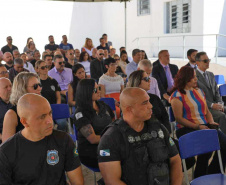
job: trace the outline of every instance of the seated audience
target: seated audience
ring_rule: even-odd
[[[3,60],[3,53],[0,49],[0,63],[1,65],[1,61]]]
[[[93,39],[87,38],[86,37],[85,43],[81,50],[81,52],[86,52],[90,55],[88,56],[92,56],[92,52],[94,48],[94,46],[92,40]]]
[[[74,51],[75,55],[75,60],[74,58],[75,63],[78,63],[79,62],[80,54],[80,50],[79,49],[75,49]]]
[[[12,44],[12,40],[13,40],[11,36],[8,36],[7,39],[6,37],[7,45],[5,45],[5,46],[1,48],[1,50],[3,53],[3,54],[7,52],[10,52],[12,55],[13,51],[13,50],[17,49],[18,50],[17,46],[15,46]]]
[[[24,67],[23,65],[24,69],[27,69],[28,71],[36,73],[33,66],[30,62],[27,61],[27,57],[26,53],[22,53],[20,57],[23,61],[24,63]]]
[[[19,73],[24,72],[29,72],[29,70],[25,69],[24,69],[23,65],[24,67],[24,63],[22,59],[21,58],[17,58],[14,60],[14,64],[13,68],[9,69],[9,78],[13,84],[14,77],[15,78]]]
[[[104,38],[106,45],[110,48],[108,49],[112,49],[112,42],[110,41],[108,41],[108,35],[107,34],[103,34],[102,37]]]
[[[29,42],[33,41],[33,38],[32,37],[28,37],[27,39],[27,43],[25,47],[24,48],[23,52],[25,53],[29,50],[28,47]]]
[[[145,51],[143,50],[141,50],[141,60],[145,59],[149,59],[148,58]]]
[[[86,78],[85,69],[83,65],[79,64],[75,64],[72,68],[73,77],[73,81],[69,84],[68,89],[68,104],[73,107],[74,110],[71,112],[74,112],[76,103],[75,101],[77,85],[78,85],[79,81]]]
[[[65,98],[66,98],[66,93],[68,90],[68,86],[71,82],[73,80],[73,76],[72,71],[70,68],[66,68],[64,59],[62,55],[55,55],[53,60],[54,62],[54,68],[48,71],[48,74],[49,76],[57,81],[61,89],[61,95]],[[66,101],[64,98],[64,102],[66,102]]]
[[[133,61],[128,64],[127,63],[126,70],[127,77],[129,77],[132,72],[137,70],[138,64],[140,62],[141,58],[141,53],[139,49],[134,49],[132,53],[133,59]]]
[[[97,50],[101,49],[106,50],[109,52],[110,52],[109,47],[105,42],[105,40],[102,36],[99,40],[100,41],[100,45],[98,47],[97,45]]]
[[[90,57],[86,51],[84,52],[83,52],[80,54],[79,63],[83,65],[84,66],[87,77],[88,78],[90,78],[91,74],[90,76]]]
[[[9,78],[9,73],[5,66],[2,64],[0,64],[0,79],[2,77]]]
[[[46,62],[48,69],[49,70],[51,70],[54,66],[53,59],[52,55],[48,54],[45,55],[43,60]]]
[[[109,55],[112,59],[116,53],[116,49],[115,48],[111,48],[110,51]]]
[[[11,53],[9,52],[5,52],[3,56],[3,60],[2,64],[5,64],[5,66],[7,69],[8,70],[13,67],[13,57]]]
[[[24,128],[23,124],[21,123],[20,118],[17,113],[17,104],[20,97],[27,93],[30,93],[41,94],[41,89],[42,89],[38,75],[34,73],[26,72],[21,72],[15,77],[12,89],[12,93],[10,97],[10,102],[13,106],[13,107],[9,109],[5,115],[4,119],[3,124],[2,141],[4,142],[5,141],[16,133]]]
[[[173,87],[174,83],[174,78],[178,71],[178,67],[176,65],[172,64],[170,64],[170,56],[168,50],[161,50],[158,55],[159,59],[159,63],[155,65],[154,66],[152,72],[152,76],[157,80],[159,89],[160,91],[161,98],[167,101],[166,103],[167,105],[170,96],[170,93]]]
[[[59,46],[60,49],[62,54],[65,55],[67,50],[71,49],[74,50],[72,44],[71,44],[67,42],[68,40],[66,35],[63,35],[62,37],[62,41],[60,45]]]
[[[20,57],[20,52],[16,49],[14,50],[13,51],[13,58],[15,59]]]
[[[74,50],[73,49],[69,49],[65,51],[65,56],[67,59],[65,66],[66,67],[72,69],[72,68],[75,64],[75,57]]]
[[[99,167],[104,180],[105,184],[138,185],[170,185],[182,185],[183,176],[180,157],[175,144],[164,126],[157,121],[150,120],[152,113],[152,106],[149,101],[149,97],[143,89],[132,87],[134,88],[127,88],[120,94],[120,104],[123,115],[123,119],[118,120],[108,126],[102,134],[100,142],[97,149],[98,157]]]
[[[17,110],[24,128],[21,132],[19,132],[0,146],[0,183],[9,185],[10,184],[47,184],[49,185],[66,184],[65,172],[71,184],[84,185],[80,161],[77,153],[75,145],[70,137],[67,133],[54,130],[53,129],[52,111],[50,105],[46,99],[38,95],[32,94],[27,94],[19,98]]]
[[[55,44],[54,38],[51,34],[48,38],[49,42],[49,44],[46,44],[45,47],[45,51],[48,51],[50,54],[51,55],[53,56],[55,51],[59,48],[59,45]]]
[[[149,97],[150,97],[149,101],[152,105],[153,107],[152,109],[153,113],[151,119],[158,119],[158,121],[166,127],[170,134],[171,132],[171,127],[169,121],[169,117],[167,112],[161,100],[157,95],[150,93],[148,93]],[[130,76],[128,80],[127,87],[138,87],[145,90],[146,91],[150,90],[150,77],[146,72],[142,70],[137,70],[139,71],[134,71]]]
[[[100,140],[100,135],[105,127],[109,125],[114,117],[114,115],[110,107],[103,102],[98,100],[100,99],[100,91],[98,86],[93,79],[82,79],[78,84],[76,95],[76,104],[77,106],[75,114],[75,118],[74,123],[77,129],[78,133],[78,149],[79,157],[82,163],[90,167],[98,168],[97,155],[97,147]]]
[[[178,139],[183,135],[197,130],[208,129],[216,128],[217,130],[220,143],[221,153],[223,161],[223,166],[225,166],[226,160],[226,135],[222,132],[217,129],[218,125],[218,124],[214,122],[213,118],[208,108],[206,101],[205,96],[203,91],[197,88],[197,78],[195,70],[191,67],[185,66],[180,69],[178,73],[175,77],[173,92],[170,98],[170,102],[172,106],[173,112],[177,123],[176,128],[177,128],[176,133]],[[208,167],[208,161],[212,154],[210,153],[208,154],[198,155],[194,176],[196,178],[203,175],[215,173],[220,173],[218,158],[216,152],[212,161]]]
[[[104,51],[101,49],[100,48],[97,52],[96,59],[95,58],[92,62],[91,60],[90,66],[90,70],[91,78],[95,79],[95,80],[98,84],[99,79],[104,73],[104,63],[103,65]]]
[[[195,58],[197,53],[198,53],[198,51],[194,49],[189,49],[187,52],[187,57],[189,61],[186,65],[187,66],[189,66],[195,69],[197,69],[197,66]]]
[[[91,61],[96,59],[97,57],[97,51],[98,51],[95,47],[92,52],[92,56],[90,57],[91,59]]]
[[[117,66],[116,70],[116,74],[117,74],[123,77],[123,78],[127,76],[125,71],[120,65],[120,59],[118,55],[116,54],[111,58],[114,58],[116,62]]]
[[[151,75],[152,70],[152,66],[151,61],[147,59],[144,59],[140,61],[138,65],[138,70],[144,70],[146,72],[150,79],[150,89],[146,92],[157,95],[160,99],[161,98],[160,93],[158,86],[157,80],[153,77]]]
[[[127,53],[124,49],[120,54],[120,59],[119,66],[125,71],[126,71],[126,67],[129,62],[128,60]]]
[[[36,61],[40,60],[40,58],[41,56],[39,51],[37,50],[36,50],[33,55],[33,60],[30,61],[30,62],[33,66],[35,69],[35,65]]]
[[[28,51],[27,49],[26,53],[28,57],[28,61],[30,61],[34,60],[34,55],[36,51],[38,51],[36,48],[35,43],[32,41],[31,40],[28,44]]]
[[[9,79],[4,77],[0,77],[0,111],[1,109],[0,114],[0,145],[2,141],[2,133],[3,123],[4,117],[6,113],[12,106],[10,102],[9,101],[11,93],[12,85]]]
[[[120,55],[122,51],[125,51],[127,54],[126,49],[125,47],[120,47],[119,51],[120,49]],[[132,62],[133,61],[132,57],[128,57],[130,56],[127,57],[129,62]]]
[[[100,77],[99,82],[99,83],[101,87],[101,97],[110,97],[115,99],[116,105],[116,110],[117,116],[119,119],[120,115],[119,103],[119,98],[120,94],[124,88],[124,82],[123,78],[115,73],[117,66],[116,62],[113,58],[109,58],[104,60],[104,65],[107,69],[107,72]]]

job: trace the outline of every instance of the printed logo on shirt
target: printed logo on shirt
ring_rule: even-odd
[[[171,137],[169,138],[169,142],[171,146],[175,145],[175,144]]]
[[[100,150],[100,156],[110,156],[110,149],[103,149],[105,150]]]
[[[158,132],[159,138],[163,138],[162,139],[164,138],[164,134],[162,130],[160,129]]]
[[[74,148],[74,149],[73,153],[74,151],[74,156],[77,157],[78,155],[78,153],[77,148]]]
[[[55,90],[55,86],[51,85],[51,88],[54,92]]]
[[[59,161],[58,151],[56,150],[48,150],[47,153],[47,163],[50,165],[56,165]]]
[[[83,117],[83,114],[80,112],[79,112],[75,114],[75,117],[77,120]]]

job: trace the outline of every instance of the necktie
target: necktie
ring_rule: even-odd
[[[209,88],[210,86],[206,73],[204,71],[203,75],[205,79],[208,86]]]
[[[165,66],[164,68],[165,70],[167,81],[168,86],[167,90],[168,92],[172,89],[173,85],[174,82],[170,71],[169,66]]]

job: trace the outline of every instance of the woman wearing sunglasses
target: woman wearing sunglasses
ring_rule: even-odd
[[[117,118],[121,117],[120,116],[119,99],[120,94],[124,88],[124,81],[122,77],[120,75],[116,74],[117,64],[115,60],[116,59],[110,58],[104,60],[104,66],[106,67],[107,71],[107,72],[100,77],[99,82],[99,83],[101,87],[101,97],[110,97],[115,99],[116,105],[116,110]]]
[[[78,84],[76,92],[76,103],[77,107],[76,109],[74,123],[77,129],[78,133],[78,149],[79,157],[82,163],[90,167],[98,167],[97,154],[97,147],[100,140],[100,135],[106,126],[109,125],[114,117],[114,114],[108,105],[101,101],[97,101],[100,99],[100,87],[96,84],[94,79],[82,79]]]
[[[90,57],[88,53],[87,52],[83,52],[80,54],[79,63],[82,64],[84,66],[87,77],[88,78],[90,78]]]
[[[41,94],[42,86],[40,82],[40,80],[37,74],[28,72],[20,72],[14,79],[12,90],[12,93],[10,97],[10,103],[14,106],[10,109],[9,109],[5,115],[3,123],[2,142],[6,141],[9,137],[13,136],[15,133],[23,129],[24,128],[17,113],[17,104],[20,97],[27,93],[30,93]]]
[[[171,131],[171,129],[169,121],[169,117],[167,112],[162,102],[158,96],[157,95],[148,93],[148,94],[150,98],[149,100],[150,102],[153,106],[152,111],[153,109],[153,114],[151,119],[157,119],[167,128],[170,133]],[[128,80],[127,87],[139,87],[144,90],[147,91],[150,89],[150,78],[145,71],[141,70],[137,70],[132,73],[131,74]]]

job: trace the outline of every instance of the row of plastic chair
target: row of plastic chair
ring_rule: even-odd
[[[218,85],[225,84],[224,75],[215,75],[215,80]]]

